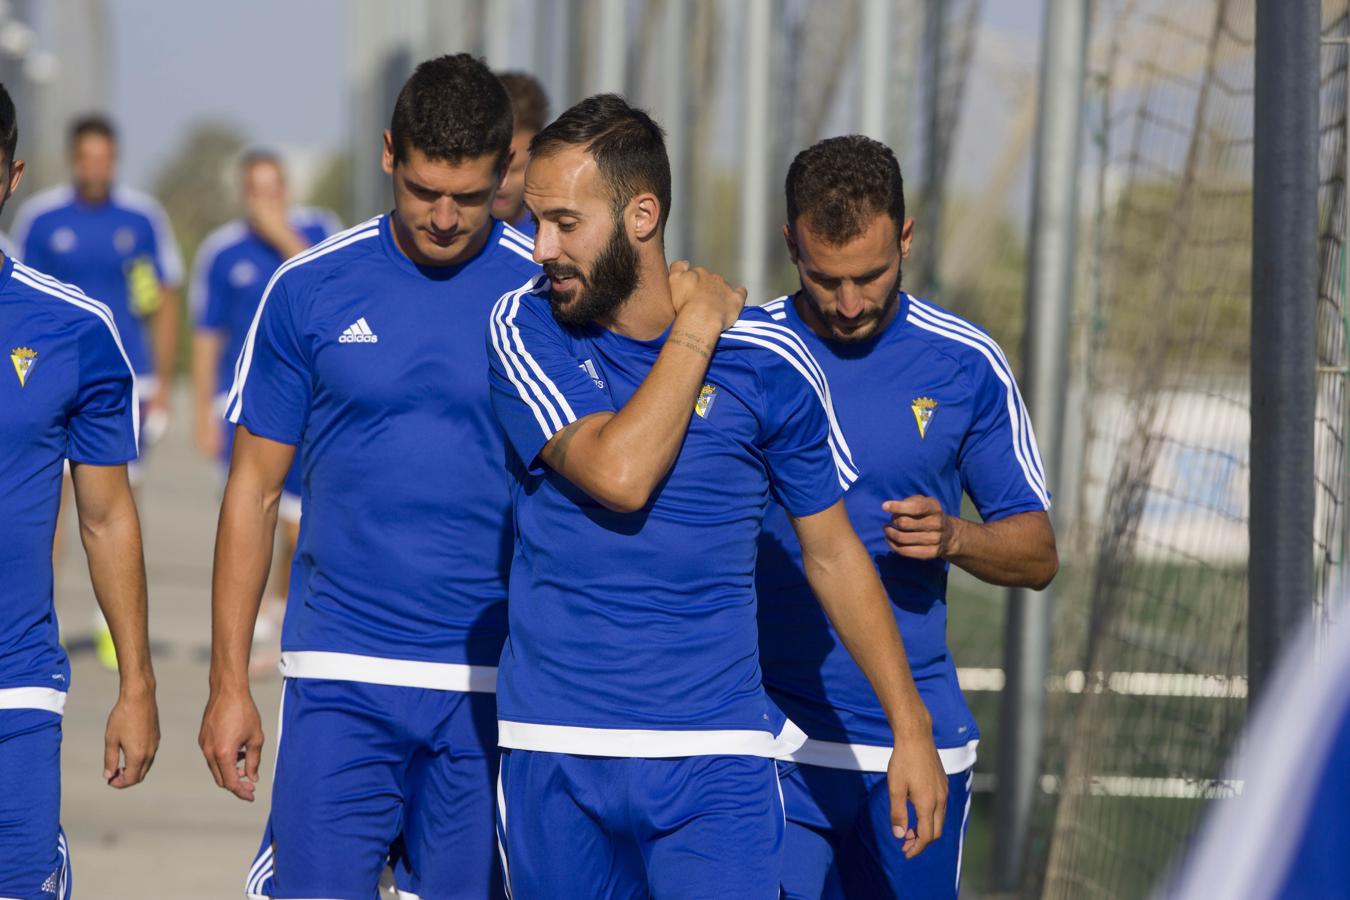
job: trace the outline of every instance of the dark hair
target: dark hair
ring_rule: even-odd
[[[239,163],[240,170],[246,172],[254,166],[261,164],[269,164],[284,172],[284,167],[280,155],[275,151],[265,147],[253,147],[244,151],[240,158]]]
[[[107,116],[96,113],[81,116],[75,119],[70,126],[68,140],[69,146],[73,147],[81,138],[88,136],[96,136],[104,138],[113,143],[117,141],[116,130],[112,122]]]
[[[513,113],[515,130],[536,133],[542,130],[549,121],[549,103],[542,86],[536,78],[528,73],[516,71],[509,71],[498,74],[500,79],[509,96]]]
[[[617,94],[601,94],[584,99],[569,109],[535,136],[530,145],[531,158],[543,158],[554,154],[569,146],[583,146],[596,161],[598,170],[609,186],[616,211],[620,210],[639,193],[649,192],[655,194],[661,204],[660,223],[663,228],[669,213],[671,200],[671,173],[662,130],[645,111],[633,107]]]
[[[494,153],[499,164],[506,159],[512,135],[512,117],[510,104],[505,88],[483,61],[466,53],[441,56],[421,63],[402,87],[395,104],[390,127],[394,163],[404,162],[410,149],[416,149],[431,159],[452,164]]]
[[[860,134],[825,139],[800,152],[791,163],[785,183],[788,224],[793,228],[802,216],[814,235],[836,246],[847,243],[863,233],[870,219],[878,213],[887,213],[900,230],[905,222],[905,206],[901,171],[895,155],[886,145]]]
[[[0,82],[0,149],[3,149],[5,166],[11,165],[15,161],[18,133],[17,114],[14,102],[4,84]]]

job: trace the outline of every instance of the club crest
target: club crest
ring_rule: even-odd
[[[928,397],[920,397],[912,401],[911,406],[917,425],[921,439],[926,438],[926,432],[938,406],[938,401]]]

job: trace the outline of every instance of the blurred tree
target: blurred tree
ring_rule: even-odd
[[[352,158],[350,152],[341,152],[330,157],[303,202],[308,205],[324,208],[333,211],[344,224],[350,225],[377,214],[380,210],[355,210],[352,188]]]
[[[246,140],[228,123],[209,121],[193,126],[178,149],[172,154],[154,182],[153,191],[168,213],[189,270],[200,241],[212,230],[238,214],[235,184],[235,167]]]

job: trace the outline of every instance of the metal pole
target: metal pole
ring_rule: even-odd
[[[662,48],[660,95],[663,124],[667,133],[667,148],[672,176],[672,204],[665,235],[666,258],[673,260],[683,258],[687,252],[687,226],[693,193],[687,192],[689,130],[687,64],[687,39],[690,21],[689,6],[682,0],[666,0],[661,26]]]
[[[743,154],[741,172],[741,217],[740,276],[747,290],[750,305],[766,302],[766,254],[769,236],[768,195],[771,160],[769,128],[772,9],[771,0],[747,0],[744,57],[745,73]]]
[[[622,94],[626,91],[627,29],[626,17],[627,7],[626,0],[599,0],[599,67],[595,87],[597,92],[610,92]]]
[[[945,0],[926,0],[923,44],[926,81],[924,101],[926,128],[924,163],[924,188],[922,210],[924,222],[924,229],[919,245],[924,295],[933,296],[937,293],[941,219],[941,154],[942,150],[941,93]]]
[[[1042,448],[1048,487],[1058,486],[1067,389],[1069,343],[1078,207],[1077,184],[1090,0],[1064,0],[1045,4],[1028,270],[1023,385]],[[1045,729],[1045,684],[1049,666],[1051,593],[1014,589],[1009,591],[1004,664],[1005,684],[1001,697],[993,858],[995,888],[1006,892],[1018,889],[1030,829]]]
[[[1314,424],[1316,381],[1315,317],[1318,292],[1317,223],[1320,4],[1315,0],[1259,0],[1256,7],[1251,358],[1251,417],[1248,604],[1249,699],[1260,696],[1281,652],[1314,610]]]
[[[888,102],[890,98],[891,81],[888,77],[891,60],[891,24],[892,0],[866,0],[861,18],[861,133],[878,141],[886,142],[888,138]]]

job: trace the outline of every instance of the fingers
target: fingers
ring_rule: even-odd
[[[925,560],[935,559],[939,557],[941,535],[935,532],[904,532],[887,525],[883,529],[888,546],[897,555],[907,558]]]
[[[898,840],[905,840],[913,835],[909,827],[909,820],[907,806],[907,798],[909,791],[907,782],[891,773],[888,778],[891,807],[891,819],[893,835]]]
[[[941,505],[935,498],[919,495],[915,495],[901,500],[890,500],[882,503],[882,509],[893,516],[903,516],[922,517],[942,513]]]
[[[262,735],[258,734],[255,740],[251,739],[245,748],[244,767],[244,775],[252,785],[256,786],[259,780],[259,772],[262,744]]]
[[[102,776],[105,782],[111,784],[118,773],[120,767],[119,742],[116,736],[108,731],[105,735],[105,745],[104,762]]]
[[[682,260],[677,260],[670,265],[669,271],[671,275],[678,275],[689,271],[691,267],[689,261],[681,259]]]

